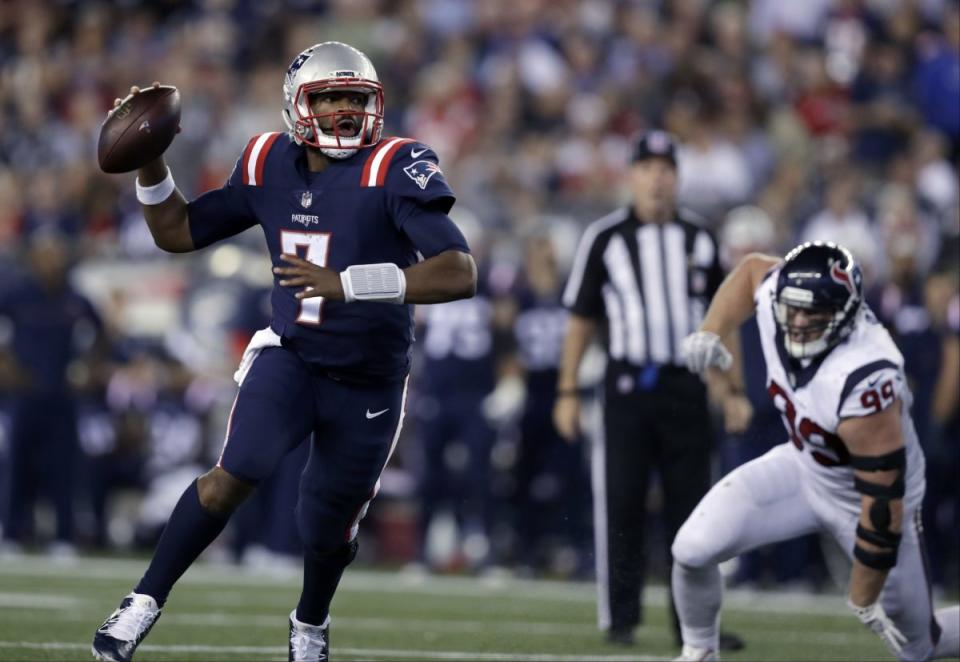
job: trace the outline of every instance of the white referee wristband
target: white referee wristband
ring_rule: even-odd
[[[168,166],[166,177],[160,182],[154,185],[145,187],[140,184],[138,176],[135,183],[136,189],[136,195],[139,202],[144,205],[157,205],[167,200],[174,191],[176,187],[171,171]]]
[[[365,301],[402,304],[404,300],[406,285],[406,280],[403,272],[397,265],[390,263],[378,263],[376,264],[352,265],[342,272],[340,276],[346,302]]]

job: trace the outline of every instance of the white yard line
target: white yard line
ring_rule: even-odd
[[[476,634],[495,633],[553,637],[568,635],[588,637],[601,635],[593,623],[567,623],[543,622],[456,620],[354,617],[333,617],[333,626],[339,632],[390,632],[400,630],[412,630],[434,634]],[[282,633],[286,626],[286,617],[282,614],[242,614],[173,612],[163,619],[164,626],[207,628],[211,626],[238,628],[255,628],[272,629]],[[809,641],[809,632],[786,628],[768,626],[750,633],[749,640],[777,643],[803,643]],[[839,645],[848,644],[855,631],[852,621],[843,621],[838,632],[820,631],[817,635],[818,642]],[[646,642],[671,643],[674,636],[665,628],[643,630],[643,638]],[[70,611],[56,616],[58,622],[90,622],[90,613]],[[21,612],[17,616],[17,621],[47,620],[48,614]]]
[[[351,570],[344,576],[342,590],[364,593],[437,595],[468,598],[505,596],[520,599],[581,603],[594,603],[596,587],[591,583],[575,583],[545,580],[524,580],[501,578],[444,577],[360,570]],[[95,559],[83,559],[73,566],[54,565],[44,558],[24,556],[14,560],[6,559],[0,565],[0,582],[5,575],[17,577],[61,577],[78,580],[136,581],[146,566],[146,561]],[[724,607],[754,611],[762,601],[764,611],[779,613],[846,614],[847,610],[840,596],[831,594],[806,594],[772,591],[746,591],[733,589],[725,591]],[[183,583],[194,585],[300,587],[300,578],[249,572],[243,569],[219,564],[198,564],[185,575]],[[652,586],[645,589],[644,601],[651,606],[661,607],[667,604],[666,587]]]
[[[572,654],[568,655],[454,651],[435,651],[421,650],[417,651],[355,648],[336,648],[336,654],[366,660],[389,659],[438,660],[442,661],[473,660],[485,662],[637,662],[655,661],[668,659],[663,657],[636,655],[592,655]],[[156,645],[144,644],[138,649],[147,652],[165,652],[183,654],[240,654],[281,656],[286,657],[286,649],[279,646],[250,646]],[[46,650],[89,650],[89,645],[66,642],[37,643],[33,642],[0,641],[0,648]]]
[[[0,592],[0,609],[4,608],[48,609],[59,610],[74,609],[86,602],[74,596],[36,593]]]

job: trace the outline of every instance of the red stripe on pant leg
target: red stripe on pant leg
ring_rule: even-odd
[[[383,186],[388,172],[391,160],[398,149],[403,146],[413,141],[408,140],[403,140],[393,145],[385,155],[380,165],[380,168],[377,175],[376,186]]]
[[[266,159],[270,149],[280,135],[279,133],[275,133],[267,139],[262,147],[258,156],[255,173],[256,183],[258,185],[263,185],[263,172]]]
[[[222,468],[222,462],[229,439],[232,428],[233,419],[238,398],[239,398],[239,392],[234,400],[228,417],[227,426],[222,449],[217,461],[216,466]]]
[[[244,151],[241,160],[242,178],[242,182],[245,186],[250,184],[248,174],[248,164],[251,152],[255,143],[259,137],[259,135],[253,137],[248,143]]]

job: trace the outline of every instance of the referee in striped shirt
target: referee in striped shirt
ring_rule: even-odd
[[[711,433],[705,387],[698,377],[684,367],[680,341],[697,327],[723,277],[715,237],[675,206],[677,179],[676,146],[670,134],[650,130],[633,145],[630,178],[633,202],[590,224],[581,239],[562,301],[571,313],[562,358],[554,416],[557,429],[570,442],[580,437],[580,410],[577,377],[580,362],[596,330],[601,331],[607,356],[603,409],[603,431],[592,450],[599,626],[613,643],[632,644],[634,627],[641,623],[641,592],[644,580],[645,508],[651,471],[658,470],[664,495],[663,514],[667,555],[675,533],[710,486]],[[674,625],[678,643],[679,629],[674,610]]]

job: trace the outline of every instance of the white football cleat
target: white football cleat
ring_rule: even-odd
[[[120,605],[105,621],[96,632],[92,647],[92,651],[94,658],[103,662],[129,662],[138,646],[159,618],[161,610],[153,597],[143,594],[131,593],[123,599]]]
[[[720,659],[717,654],[713,649],[707,648],[700,648],[684,644],[680,656],[675,658],[675,662],[716,662]]]
[[[289,619],[289,639],[288,662],[327,662],[329,658],[329,631],[330,619],[329,615],[322,625],[313,625],[300,622],[296,617],[296,608],[291,613]]]

